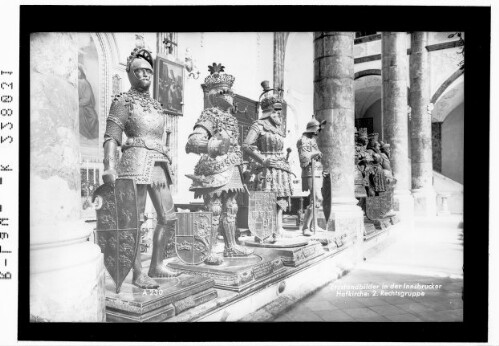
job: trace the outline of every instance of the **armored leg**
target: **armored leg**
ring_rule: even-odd
[[[211,246],[211,250],[209,255],[204,262],[210,265],[218,265],[223,263],[223,257],[216,253],[215,252],[217,241],[217,236],[221,227],[220,223],[220,219],[222,211],[222,205],[221,198],[216,196],[210,197],[209,195],[205,195],[204,198],[205,204],[210,212],[212,212],[212,227],[210,240]]]
[[[238,209],[237,200],[236,202],[237,193],[233,192],[226,193],[222,194],[223,208],[221,220],[224,234],[225,247],[224,252],[224,257],[242,257],[251,255],[253,251],[247,248],[240,246],[236,244],[235,236],[236,228],[236,218]]]
[[[138,249],[133,268],[133,274],[132,283],[136,286],[143,289],[150,289],[157,288],[160,286],[156,282],[147,275],[142,272],[141,258],[141,254],[140,249]],[[147,194],[147,185],[141,184],[136,184],[137,192],[137,204],[139,216],[142,224]]]
[[[165,258],[165,251],[168,245],[172,245],[174,240],[175,226],[177,220],[174,211],[173,201],[168,186],[148,186],[148,191],[152,202],[155,208],[157,215],[157,223],[153,237],[153,244],[151,262],[148,275],[151,277],[174,277],[181,274],[164,266],[163,261]]]

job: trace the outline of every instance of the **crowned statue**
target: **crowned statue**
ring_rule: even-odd
[[[239,129],[236,117],[231,114],[233,106],[233,95],[232,86],[235,79],[232,75],[224,73],[224,66],[214,63],[209,68],[210,75],[205,78],[204,86],[208,93],[209,107],[203,110],[195,125],[186,145],[186,152],[198,154],[200,158],[194,169],[194,174],[185,176],[193,180],[190,191],[194,191],[195,198],[203,197],[208,211],[212,212],[211,245],[210,253],[205,260],[206,264],[218,265],[223,262],[223,258],[215,252],[215,246],[219,232],[223,235],[225,246],[223,253],[224,257],[242,257],[251,255],[252,251],[236,243],[236,218],[238,209],[237,198],[238,193],[244,191],[244,186],[242,178],[242,153],[238,143],[239,135]]]
[[[137,206],[139,230],[144,218],[144,210],[148,193],[157,214],[157,224],[154,231],[151,264],[147,275],[141,271],[141,252],[135,249],[135,256],[131,244],[128,249],[122,239],[132,239],[130,234],[122,233],[116,243],[111,243],[114,236],[107,239],[108,245],[102,244],[101,248],[119,249],[118,263],[133,260],[133,284],[144,289],[156,288],[160,286],[151,278],[177,277],[178,273],[164,266],[165,248],[173,247],[176,219],[173,201],[169,187],[172,183],[172,177],[170,149],[168,145],[169,133],[166,127],[166,117],[161,104],[150,96],[149,91],[153,74],[153,61],[150,51],[136,47],[127,60],[126,69],[131,86],[130,90],[114,96],[107,119],[104,137],[104,171],[102,177],[105,185],[115,187],[121,178],[128,179],[135,185],[135,191],[121,191],[116,187],[116,196],[123,198],[128,192],[130,199]],[[118,220],[110,220],[116,224],[126,223],[134,215],[118,209]],[[113,256],[114,250],[108,257],[105,252],[105,260],[107,269],[116,260]],[[122,153],[121,158],[117,160],[116,151],[120,146]],[[103,225],[105,220],[98,220],[98,225]],[[126,142],[122,141],[123,132],[126,136]],[[99,242],[106,242],[106,238],[100,238]],[[115,200],[106,202],[108,207]],[[124,274],[118,271],[122,279]]]
[[[312,232],[321,231],[317,224],[317,218],[315,215],[318,208],[320,208],[323,199],[321,192],[323,180],[323,167],[321,163],[322,154],[318,147],[317,140],[318,135],[327,122],[324,119],[321,123],[312,114],[312,120],[308,122],[306,129],[297,143],[298,152],[300,161],[300,165],[302,169],[302,191],[306,192],[310,190],[310,203],[305,213],[302,231],[304,236],[311,236]]]
[[[293,195],[293,180],[294,174],[291,169],[288,161],[290,150],[284,151],[284,143],[285,135],[281,128],[282,121],[281,114],[283,99],[282,100],[281,90],[277,93],[272,92],[268,81],[262,81],[263,92],[260,97],[260,104],[262,112],[260,119],[255,121],[251,126],[243,143],[242,148],[251,158],[250,168],[252,179],[248,189],[255,191],[260,191],[275,192],[277,197],[277,215],[276,230],[272,235],[270,242],[275,242],[280,238],[283,233],[283,211],[287,209],[289,197]]]

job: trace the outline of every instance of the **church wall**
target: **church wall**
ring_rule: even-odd
[[[457,107],[451,111],[442,124],[441,128],[442,154],[442,174],[462,184],[463,182],[463,170],[464,130],[464,103],[462,103]]]

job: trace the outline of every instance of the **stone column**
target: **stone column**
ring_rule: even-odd
[[[35,321],[55,321],[64,322],[77,321],[100,322],[105,321],[105,302],[103,257],[98,246],[88,241],[93,225],[84,223],[80,218],[81,202],[80,193],[80,174],[78,72],[78,42],[76,34],[64,33],[38,33],[32,35],[30,41],[30,82],[31,86],[30,95],[31,103],[30,166],[31,175],[30,188],[30,318]]]
[[[284,73],[285,53],[287,41],[290,32],[274,32],[273,55],[273,87],[284,89]]]
[[[328,231],[335,231],[337,235],[346,234],[358,240],[357,244],[362,244],[363,222],[363,213],[354,196],[354,74],[354,59],[353,54],[354,32],[315,32],[314,37],[314,111],[318,120],[326,120],[327,124],[318,137],[318,144],[323,155],[322,162],[325,170],[329,171],[331,176],[331,213],[327,227]]]
[[[384,134],[383,140],[391,145],[391,164],[396,182],[394,190],[394,209],[399,212],[402,221],[408,221],[412,223],[414,203],[410,191],[409,155],[408,150],[407,75],[407,51],[406,42],[407,34],[404,32],[382,32],[382,110]]]
[[[436,197],[432,182],[433,178],[432,155],[432,132],[430,96],[430,88],[427,43],[427,32],[413,32],[411,36],[410,75],[410,104],[412,111],[411,145],[412,175],[412,191],[414,199],[415,211],[416,215],[433,216],[436,214]]]

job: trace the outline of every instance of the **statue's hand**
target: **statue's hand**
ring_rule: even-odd
[[[320,152],[318,152],[312,155],[312,159],[314,159],[318,161],[321,160],[322,156],[322,153]]]
[[[262,163],[263,166],[265,167],[269,167],[273,166],[277,164],[277,160],[274,158],[266,158]]]
[[[108,184],[113,185],[115,184],[116,176],[117,174],[115,170],[106,170],[105,172],[104,170],[102,177],[104,184]]]

